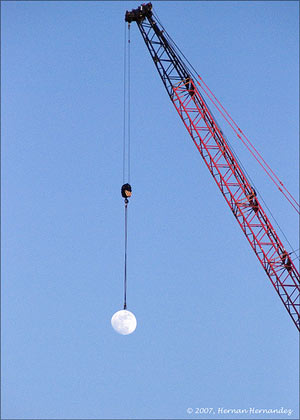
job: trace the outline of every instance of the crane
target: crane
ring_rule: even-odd
[[[199,89],[200,82],[192,75],[189,67],[178,53],[170,39],[165,33],[162,26],[154,17],[151,2],[125,13],[125,22],[136,22],[156,68],[168,94],[174,106],[217,185],[264,270],[297,328],[300,332],[299,302],[300,290],[300,283],[299,274],[290,256],[271,223],[258,198],[255,190],[248,179]]]

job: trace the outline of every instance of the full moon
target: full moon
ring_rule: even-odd
[[[134,314],[131,312],[127,310],[122,310],[118,311],[112,316],[111,321],[112,326],[118,334],[126,335],[130,334],[135,331],[137,324],[137,322]]]

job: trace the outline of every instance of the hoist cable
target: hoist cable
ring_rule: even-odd
[[[126,303],[127,295],[127,217],[128,205],[128,201],[129,200],[125,199],[125,243],[124,262],[124,311],[127,307],[127,301]]]
[[[129,202],[127,197],[131,195],[130,178],[130,24],[128,24],[128,38],[127,33],[126,23],[125,23],[124,46],[124,97],[123,104],[124,108],[123,117],[123,185],[121,191],[123,198],[124,196],[125,209],[124,232],[124,306],[124,311],[127,307],[127,261],[128,225],[128,204]],[[125,182],[129,182],[126,185]]]
[[[130,35],[130,23],[128,26],[128,120],[127,124],[128,132],[128,183],[130,183],[130,178],[131,164],[130,159],[131,139],[131,129],[130,122],[131,118],[130,111],[130,104],[131,106],[130,99],[130,93],[131,95],[130,88],[131,83],[130,76],[130,69],[131,65],[130,60],[130,46],[131,42]]]
[[[127,25],[125,22],[124,45],[124,76],[123,81],[124,85],[123,92],[123,183],[128,182],[130,183],[130,178],[131,164],[130,160],[131,136],[131,126],[130,122],[131,118],[130,113],[130,53],[130,25],[128,25],[128,38],[127,35]]]
[[[123,85],[124,83],[123,90],[123,184],[125,183],[126,157],[126,79],[127,59],[127,51],[126,46],[127,48],[127,35],[126,24],[125,22],[124,41],[124,72]]]

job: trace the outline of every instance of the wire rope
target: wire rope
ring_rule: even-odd
[[[127,220],[128,220],[127,214],[128,210],[128,199],[125,199],[125,243],[124,262],[124,305],[123,307],[125,311],[127,307],[127,241],[127,226],[128,224]]]
[[[130,183],[131,161],[131,121],[130,108],[131,108],[130,75],[130,66],[131,68],[130,59],[130,25],[128,25],[128,32],[126,23],[125,22],[124,45],[124,72],[123,85],[124,83],[123,92],[123,185],[126,181]]]
[[[126,79],[127,59],[127,54],[126,50],[127,42],[127,35],[126,24],[125,22],[124,41],[124,67],[123,71],[124,75],[123,80],[123,185],[125,182],[125,178],[126,152]]]
[[[130,51],[131,40],[130,37],[130,23],[128,26],[128,119],[127,123],[128,133],[128,182],[130,183],[131,160],[130,158],[131,146],[131,123],[130,125],[131,119],[131,115],[130,111],[131,107],[131,99],[130,95],[131,95],[130,89],[131,83],[130,76],[131,78],[130,69],[131,68]]]
[[[123,115],[123,185],[121,191],[122,196],[124,199],[125,208],[124,221],[124,298],[123,307],[125,311],[127,307],[127,263],[128,231],[128,198],[131,194],[130,179],[130,141],[131,134],[130,121],[130,24],[128,24],[128,32],[126,28],[127,26],[125,22],[124,45],[124,71],[123,108],[124,106]],[[126,185],[125,182],[129,182]]]

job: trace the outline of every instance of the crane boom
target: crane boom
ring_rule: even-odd
[[[158,72],[171,100],[198,150],[252,248],[297,328],[300,330],[299,304],[300,288],[299,273],[261,205],[254,190],[234,155],[223,133],[196,85],[201,83],[193,79],[188,68],[164,34],[163,30],[153,18],[151,2],[142,5],[138,8],[126,12],[125,21],[129,23],[136,22]]]

